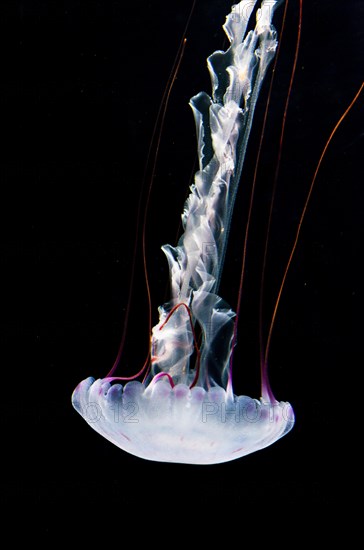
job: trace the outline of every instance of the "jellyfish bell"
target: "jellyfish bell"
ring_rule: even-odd
[[[142,458],[156,461],[206,465],[221,463],[233,460],[269,446],[289,431],[295,422],[292,408],[288,402],[271,402],[251,398],[247,396],[236,396],[219,386],[214,386],[207,390],[197,385],[192,388],[185,384],[177,384],[172,387],[168,379],[161,377],[151,381],[148,385],[135,381],[128,382],[123,388],[120,383],[113,385],[104,380],[89,378],[81,382],[73,394],[73,405],[89,424],[101,435],[125,451]]]
[[[208,58],[208,66],[212,82],[212,97],[202,92],[191,99],[197,134],[199,166],[182,214],[183,233],[176,247],[167,245],[162,248],[168,259],[172,299],[159,308],[159,322],[152,330],[149,369],[142,382],[131,381],[122,386],[114,376],[96,380],[88,378],[78,385],[72,396],[73,405],[93,429],[122,449],[142,458],[159,461],[198,464],[213,464],[233,460],[268,446],[290,431],[294,423],[294,413],[289,403],[276,401],[269,384],[266,368],[262,368],[262,396],[260,400],[234,395],[232,381],[232,354],[236,339],[236,314],[217,294],[224,260],[233,208],[242,169],[256,103],[263,80],[277,47],[276,32],[272,24],[273,14],[280,1],[263,0],[256,14],[255,27],[247,33],[247,25],[257,2],[243,0],[232,8],[223,27],[231,44],[226,52],[217,51]],[[196,327],[200,333],[201,345],[197,344]]]

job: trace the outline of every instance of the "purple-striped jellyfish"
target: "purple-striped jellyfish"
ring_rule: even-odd
[[[171,300],[159,308],[159,323],[152,329],[149,365],[141,381],[129,381],[123,387],[114,376],[96,380],[88,378],[78,385],[72,396],[73,406],[97,432],[122,449],[132,454],[149,460],[196,464],[210,464],[226,462],[267,447],[292,429],[294,422],[294,414],[290,403],[276,401],[270,386],[265,362],[262,367],[261,396],[260,400],[234,394],[232,382],[232,353],[236,338],[236,315],[217,293],[222,270],[233,207],[242,169],[256,103],[263,80],[277,47],[276,33],[271,20],[280,0],[263,0],[256,12],[255,28],[247,32],[247,27],[256,2],[243,0],[233,7],[223,27],[231,44],[226,52],[218,51],[209,56],[208,66],[212,82],[212,98],[202,91],[190,101],[196,123],[199,165],[182,214],[183,233],[176,247],[168,245],[162,247],[169,263],[171,292]],[[197,345],[196,330],[201,337],[201,344]]]

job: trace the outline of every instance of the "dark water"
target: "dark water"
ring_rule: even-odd
[[[73,410],[70,399],[74,387],[87,376],[103,377],[116,356],[128,296],[138,200],[142,191],[143,171],[156,114],[190,8],[185,2],[140,2],[126,6],[121,0],[53,3],[32,0],[1,5],[4,26],[1,69],[2,133],[1,237],[3,393],[4,438],[10,457],[3,493],[6,505],[14,501],[26,515],[37,509],[36,532],[51,533],[60,516],[57,510],[90,510],[95,521],[103,515],[107,501],[111,520],[133,517],[142,510],[178,506],[180,492],[189,491],[191,515],[214,510],[216,517],[229,505],[241,510],[264,509],[268,514],[271,498],[287,511],[336,506],[338,485],[348,484],[343,459],[355,451],[345,429],[351,421],[349,401],[355,396],[360,341],[358,337],[360,285],[358,274],[363,192],[360,153],[362,142],[362,97],[333,139],[320,171],[279,310],[270,353],[270,370],[276,398],[290,401],[297,415],[294,431],[268,449],[226,465],[203,467],[150,463],[125,454],[92,431]],[[314,169],[330,132],[358,90],[363,76],[363,7],[360,2],[325,1],[304,3],[300,52],[289,108],[270,244],[264,322],[266,328]],[[211,92],[205,59],[211,52],[227,46],[221,26],[231,4],[199,0],[187,36],[187,46],[168,108],[148,217],[147,254],[155,323],[158,305],[165,300],[168,280],[167,266],[159,246],[176,241],[180,216],[195,162],[195,128],[187,100],[200,90]],[[278,150],[277,144],[297,33],[298,2],[290,2],[260,167],[248,257],[248,266],[235,368],[237,391],[258,397],[257,295],[264,230]],[[220,294],[236,308],[247,191],[251,181],[266,96],[266,86],[259,103],[232,229]],[[139,254],[127,342],[122,367],[130,374],[142,365],[148,347],[147,304]],[[275,18],[280,29],[281,7]]]

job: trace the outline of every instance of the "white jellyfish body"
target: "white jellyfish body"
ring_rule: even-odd
[[[199,165],[182,217],[184,232],[175,248],[169,245],[163,247],[169,263],[172,296],[170,301],[159,308],[160,321],[152,330],[151,347],[151,371],[144,382],[129,381],[124,387],[112,383],[114,379],[95,380],[90,377],[79,384],[72,396],[73,406],[95,430],[122,449],[142,458],[160,461],[200,464],[220,463],[235,459],[270,445],[289,431],[294,425],[294,413],[289,403],[275,401],[266,376],[262,381],[262,399],[234,395],[231,376],[231,356],[234,343],[234,312],[217,294],[235,197],[242,169],[257,97],[269,64],[275,54],[277,43],[272,18],[279,1],[264,0],[257,11],[255,28],[247,33],[247,24],[256,3],[244,0],[233,7],[223,27],[230,41],[227,52],[217,51],[208,58],[208,65],[212,82],[212,98],[202,92],[190,100],[197,130]],[[196,352],[195,329],[198,324],[203,342]]]
[[[161,378],[147,386],[137,381],[128,382],[123,388],[120,384],[112,385],[108,382],[88,378],[82,382],[75,391],[73,403],[76,409],[97,432],[122,449],[141,458],[165,462],[173,462],[195,464],[215,464],[233,460],[268,446],[290,430],[294,421],[292,409],[289,403],[268,402],[252,399],[246,396],[235,396],[218,386],[206,390],[200,386],[190,387],[184,384],[177,384],[172,388],[168,380]]]

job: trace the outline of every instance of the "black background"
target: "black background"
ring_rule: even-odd
[[[125,522],[141,513],[177,507],[181,493],[191,500],[186,513],[196,520],[201,510],[214,511],[218,519],[230,506],[244,517],[247,510],[269,515],[278,509],[283,523],[291,510],[296,516],[337,505],[339,487],[348,485],[349,472],[342,459],[357,449],[345,430],[351,422],[351,398],[356,395],[358,332],[359,283],[357,274],[363,197],[360,152],[362,98],[335,135],[318,176],[278,314],[269,360],[274,394],[293,405],[297,422],[291,433],[269,448],[231,463],[205,467],[147,462],[123,452],[93,432],[71,406],[71,394],[78,382],[88,376],[105,377],[118,349],[128,297],[139,196],[145,201],[142,184],[145,161],[157,111],[190,9],[189,3],[103,1],[40,1],[2,3],[1,124],[1,301],[3,457],[10,460],[3,477],[5,505],[16,504],[18,518],[36,515],[33,524],[38,534],[53,533],[53,527],[76,522],[84,509],[97,521],[106,508],[112,523]],[[271,239],[264,318],[266,325],[315,167],[332,128],[354,96],[361,82],[364,14],[360,1],[304,1],[301,47],[288,115]],[[187,101],[201,89],[211,93],[205,58],[215,50],[228,47],[221,26],[230,7],[229,2],[198,0],[187,35],[187,45],[168,110],[148,213],[147,230],[147,256],[152,295],[153,322],[157,322],[157,306],[165,300],[168,280],[167,265],[159,246],[176,241],[180,217],[196,155],[194,122]],[[254,208],[238,348],[235,357],[235,391],[258,397],[257,298],[262,241],[278,149],[277,143],[297,33],[298,2],[291,0],[272,99]],[[148,344],[148,309],[142,274],[139,241],[129,331],[119,374],[135,372],[143,363]],[[243,186],[237,201],[221,294],[235,309],[248,188]],[[258,107],[242,181],[251,182],[266,95],[264,87]],[[281,6],[275,19],[279,28],[283,10]]]

